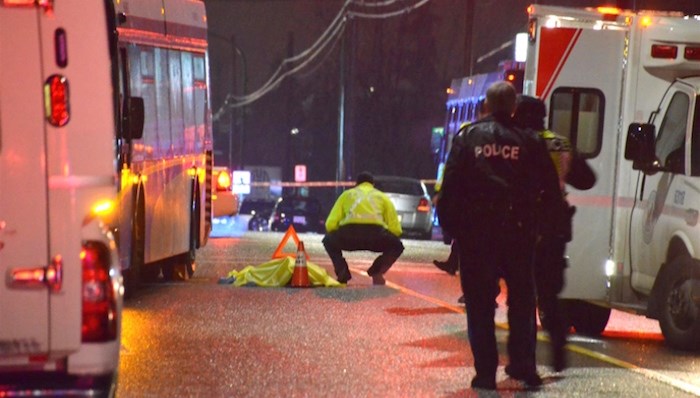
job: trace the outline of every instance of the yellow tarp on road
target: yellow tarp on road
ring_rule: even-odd
[[[242,286],[250,284],[254,284],[263,287],[279,287],[286,286],[291,280],[293,275],[295,264],[295,259],[288,257],[274,259],[268,262],[255,266],[247,266],[239,271],[234,270],[228,273],[228,278],[233,279],[233,286]],[[310,262],[307,262],[309,280],[312,286],[322,286],[329,287],[344,286],[341,283],[329,276],[326,270]]]

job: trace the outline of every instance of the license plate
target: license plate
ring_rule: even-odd
[[[306,225],[306,220],[305,216],[299,216],[295,215],[294,217],[293,215],[293,222],[297,224],[304,225]]]

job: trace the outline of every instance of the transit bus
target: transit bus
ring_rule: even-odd
[[[116,40],[114,51],[116,90],[122,100],[114,102],[121,106],[116,113],[128,116],[131,105],[143,103],[144,123],[142,133],[131,136],[123,134],[116,141],[118,159],[120,219],[117,237],[127,286],[154,282],[162,272],[164,279],[186,278],[194,274],[196,249],[206,244],[211,228],[213,147],[209,93],[206,14],[203,1],[155,1],[115,0]],[[121,126],[121,131],[129,131],[128,126]],[[125,118],[117,117],[118,123]]]
[[[437,146],[431,149],[436,156],[437,170],[437,181],[441,181],[442,173],[451,148],[451,144],[454,137],[465,123],[470,123],[475,121],[479,118],[486,92],[489,86],[497,81],[509,80],[520,94],[522,87],[524,68],[524,63],[513,61],[503,61],[495,71],[467,76],[453,79],[450,86],[446,103],[446,113],[445,124],[440,137],[436,142]]]
[[[203,1],[188,0],[0,0],[0,274],[4,283],[0,283],[0,396],[114,395],[119,362],[123,298],[138,282],[172,277],[180,267],[186,276],[194,272],[194,250],[206,243],[211,225],[211,187],[212,141],[208,86],[206,14]]]

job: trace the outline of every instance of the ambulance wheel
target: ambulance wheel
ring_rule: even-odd
[[[581,300],[569,300],[566,307],[566,313],[568,313],[569,321],[577,333],[590,336],[598,336],[604,331],[609,319],[611,311],[610,308],[603,307]]]
[[[696,279],[700,272],[700,262],[692,260],[689,256],[683,255],[671,261],[661,277],[659,289],[661,308],[659,315],[660,328],[665,338],[666,343],[673,348],[685,350],[695,350],[700,349],[700,310],[699,303],[693,300],[694,292],[700,289],[700,279]]]

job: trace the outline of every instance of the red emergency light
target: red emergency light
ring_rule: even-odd
[[[700,47],[686,47],[684,51],[684,58],[688,60],[696,61],[700,61]]]
[[[673,45],[664,45],[656,44],[652,45],[651,52],[651,58],[668,59],[675,59],[678,54],[678,47]]]

